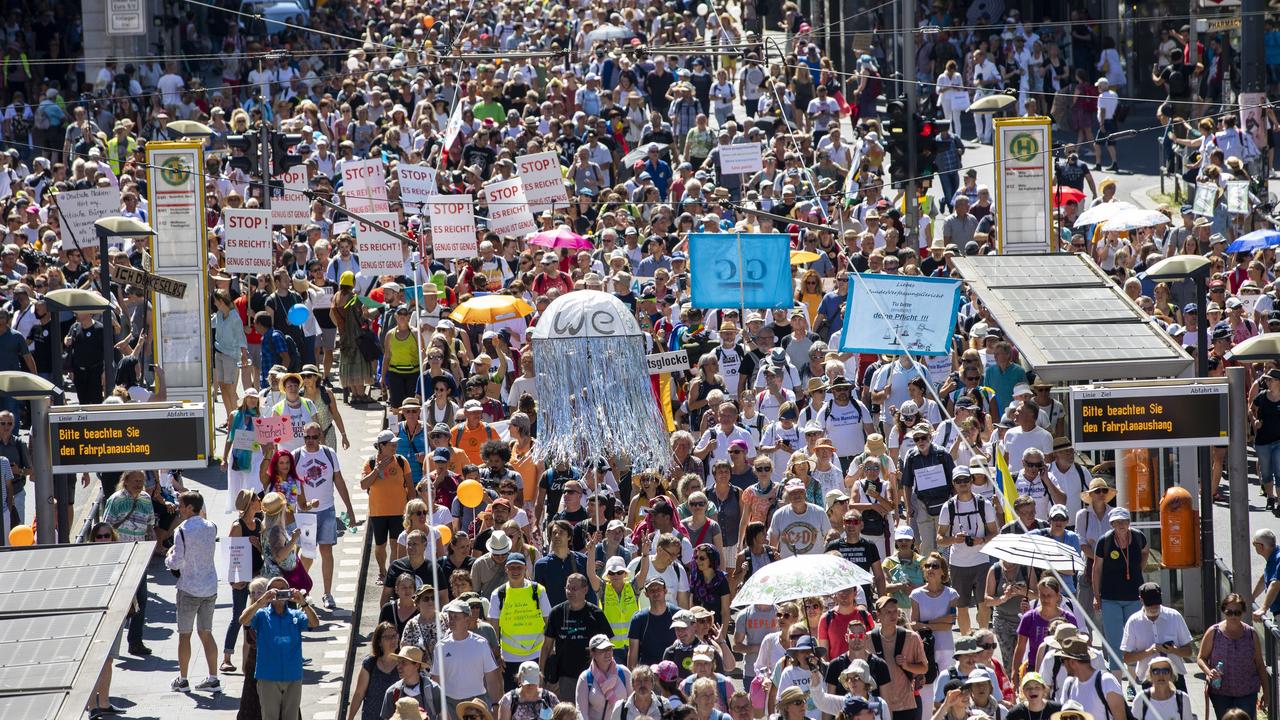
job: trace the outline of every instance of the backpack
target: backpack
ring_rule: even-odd
[[[1143,691],[1144,699],[1142,720],[1146,720],[1150,711],[1153,700],[1153,691],[1150,687]],[[1183,700],[1185,693],[1175,688],[1173,693],[1176,700],[1177,713],[1176,718],[1179,720],[1183,717]]]
[[[532,599],[536,605],[539,600],[539,594],[541,587],[539,583],[535,582],[530,582],[530,586],[532,587]],[[506,592],[509,586],[505,583],[498,590],[499,605],[500,607],[505,605]]]
[[[959,513],[957,498],[953,496],[944,503],[944,507],[949,508],[950,514],[952,534],[954,534],[956,526],[956,520],[960,516],[978,515],[984,538],[985,537],[986,523],[985,518],[987,507],[987,499],[980,495],[974,494],[974,510],[969,512]]]
[[[925,641],[925,654],[928,661],[928,670],[925,677],[926,684],[937,679],[938,669],[934,658],[932,633],[928,632],[927,642],[923,631],[920,635],[923,642]],[[883,658],[887,657],[884,650],[880,627],[869,633],[877,654]],[[905,632],[900,628],[895,635],[894,657],[902,653],[905,640]],[[904,670],[906,676],[914,681],[917,676]]]
[[[461,441],[463,429],[461,426],[453,430],[452,437],[452,442],[455,447],[461,446]],[[491,425],[484,423],[487,439],[492,440],[497,439],[497,436]]]
[[[373,330],[369,323],[365,322],[360,325],[355,340],[357,350],[361,356],[366,362],[373,363],[382,357],[383,350],[377,335]]]
[[[1102,684],[1103,672],[1099,671],[1094,674],[1094,689],[1101,704],[1106,711],[1106,720],[1137,720],[1129,706],[1125,704],[1125,718],[1114,718],[1102,689]],[[1181,701],[1179,698],[1179,711],[1181,711]],[[1144,705],[1144,716],[1147,707],[1148,706]],[[1149,690],[1144,692],[1150,692]]]
[[[281,332],[284,338],[287,346],[287,350],[289,357],[289,362],[287,368],[288,372],[293,373],[300,372],[302,365],[302,360],[299,347],[294,338],[289,333]]]
[[[48,105],[42,105],[37,107],[36,111],[34,114],[34,124],[35,128],[43,130],[49,129],[52,125],[51,119],[48,113],[46,113],[44,108]]]
[[[926,628],[919,632],[927,661],[928,668],[924,678],[925,683],[933,683],[937,678],[939,673],[939,669],[936,658],[935,639],[932,629]]]
[[[885,534],[887,530],[887,525],[884,517],[879,511],[869,510],[862,513],[863,525],[863,533],[875,536],[880,536]],[[877,490],[883,494],[884,488],[884,482],[880,479],[875,482],[880,486]],[[866,496],[863,501],[870,501],[870,497]]]

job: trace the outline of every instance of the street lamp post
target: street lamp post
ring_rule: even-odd
[[[34,487],[36,503],[36,531],[38,544],[53,544],[55,540],[55,525],[61,530],[58,534],[65,542],[69,536],[70,512],[74,502],[74,494],[53,487],[48,417],[51,398],[61,394],[62,390],[41,376],[19,371],[1,371],[0,376],[0,395],[19,401],[30,401],[32,418],[30,479]],[[64,522],[56,523],[54,513],[54,500],[55,496],[62,511]]]
[[[110,237],[136,238],[154,236],[156,232],[146,223],[130,217],[109,217],[95,221],[94,226],[99,246],[100,290],[103,298],[107,299],[108,305],[103,314],[104,367],[106,372],[103,388],[105,394],[110,388],[115,376],[114,347],[116,343],[110,308],[110,264],[108,254],[108,241]]]
[[[1208,372],[1208,350],[1209,336],[1206,317],[1208,280],[1211,263],[1208,258],[1198,255],[1177,255],[1157,262],[1145,272],[1145,277],[1158,281],[1194,280],[1195,288],[1195,299],[1197,307],[1196,356],[1196,377],[1205,377]],[[1196,448],[1198,471],[1201,486],[1199,507],[1200,519],[1201,564],[1200,571],[1202,607],[1205,628],[1209,626],[1209,620],[1216,604],[1216,588],[1214,538],[1212,524],[1214,487],[1211,487],[1211,462],[1210,447],[1201,446]]]

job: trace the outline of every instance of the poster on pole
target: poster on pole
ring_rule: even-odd
[[[1249,203],[1249,181],[1228,181],[1226,184],[1226,206],[1229,213],[1234,214],[1249,214],[1250,210]]]
[[[435,168],[419,165],[399,164],[396,169],[400,190],[400,197],[402,202],[407,205],[420,205],[427,202],[430,196],[438,194],[436,172]]]
[[[1193,214],[1197,216],[1206,217],[1213,217],[1219,186],[1215,183],[1197,183],[1193,204]]]
[[[539,213],[557,206],[564,207],[568,205],[568,196],[558,157],[554,150],[522,156],[517,159],[517,173],[522,181],[522,188],[532,213]]]
[[[387,199],[385,173],[383,163],[380,158],[347,163],[343,167],[343,189],[345,208],[360,214],[388,212],[390,208]]]
[[[716,150],[719,154],[721,173],[726,175],[755,173],[763,170],[762,157],[762,148],[758,142],[747,142],[738,144],[724,145],[718,145]]]
[[[996,209],[1000,254],[1040,254],[1052,251],[1050,240],[1052,236],[1050,191],[1052,184],[1051,117],[1027,117],[1023,118],[997,118],[994,122],[995,130],[994,145],[996,165]]]
[[[60,224],[63,229],[62,240],[64,249],[98,246],[94,224],[97,220],[120,214],[120,192],[113,188],[90,188],[90,189],[61,192],[52,195],[60,216]]]
[[[226,208],[223,212],[223,221],[224,271],[235,273],[250,273],[269,272],[273,269],[272,222],[273,210],[255,210]]]
[[[403,242],[398,238],[386,232],[385,227],[397,232],[401,230],[396,212],[368,213],[367,218],[376,224],[369,224],[361,220],[355,220],[356,240],[356,247],[360,257],[360,267],[363,274],[383,275],[388,273],[397,274],[402,272],[405,258]]]
[[[960,300],[960,281],[955,279],[872,274],[850,276],[845,317],[840,346],[841,351],[861,353],[901,353],[905,350],[914,355],[945,355],[949,353]]]
[[[488,214],[488,225],[490,230],[502,237],[520,238],[538,230],[522,187],[522,180],[517,177],[498,183],[494,183],[483,188]]]
[[[436,259],[469,258],[477,254],[476,226],[473,211],[473,198],[469,195],[438,195],[430,197],[429,211],[431,222],[432,244]]]
[[[1267,124],[1264,113],[1268,104],[1268,99],[1266,93],[1249,93],[1241,92],[1238,96],[1238,103],[1240,107],[1239,127],[1251,135],[1257,148],[1265,151],[1269,146],[1269,135],[1267,131]]]
[[[310,202],[302,191],[307,189],[306,169],[304,165],[296,165],[283,174],[275,177],[274,181],[283,187],[272,186],[272,199],[270,211],[272,225],[298,225],[308,223],[310,218]]]

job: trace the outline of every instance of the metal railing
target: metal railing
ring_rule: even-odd
[[[1269,669],[1268,677],[1266,681],[1270,687],[1268,695],[1270,699],[1267,709],[1267,718],[1277,718],[1280,711],[1280,698],[1277,694],[1280,689],[1280,645],[1280,630],[1272,619],[1267,619],[1262,622],[1264,627],[1263,638],[1264,659]]]
[[[1214,608],[1206,608],[1206,616],[1211,615],[1224,598],[1233,592],[1233,572],[1222,558],[1215,555],[1215,587]]]
[[[87,542],[93,526],[101,520],[103,510],[105,506],[106,496],[99,487],[95,500],[89,508],[85,516],[82,520],[78,531],[73,541],[74,543],[79,544]]]

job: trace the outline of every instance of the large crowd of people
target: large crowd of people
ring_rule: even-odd
[[[940,125],[937,188],[925,178],[908,214],[902,187],[889,184],[888,136],[878,116],[900,48],[881,32],[844,72],[821,49],[837,26],[812,22],[797,4],[676,2],[547,4],[329,1],[272,25],[225,2],[183,10],[180,54],[108,60],[78,76],[52,13],[6,20],[1,164],[0,367],[68,377],[80,403],[163,398],[163,368],[152,368],[147,292],[111,284],[117,357],[104,358],[101,318],[79,313],[53,338],[47,291],[98,284],[97,252],[68,241],[56,204],[60,191],[118,188],[121,215],[149,220],[147,143],[180,138],[170,122],[195,119],[212,129],[205,151],[213,386],[226,414],[219,440],[229,506],[211,509],[174,474],[102,473],[105,510],[89,541],[156,540],[178,578],[179,673],[173,691],[220,691],[219,673],[244,672],[239,718],[293,719],[300,713],[304,632],[335,610],[333,545],[356,526],[371,534],[383,608],[356,675],[347,719],[567,720],[934,719],[1091,720],[1252,716],[1271,688],[1249,599],[1231,594],[1199,646],[1154,578],[1150,544],[1113,488],[1114,465],[1075,453],[1053,385],[1035,377],[979,298],[965,290],[950,354],[929,359],[841,351],[849,276],[864,273],[950,277],[955,257],[996,252],[1000,232],[990,190],[961,159],[967,143],[991,141],[989,116],[967,110],[974,99],[1009,91],[1020,114],[1051,114],[1057,135],[1075,142],[1057,165],[1059,182],[1082,192],[1062,207],[1060,249],[1087,253],[1189,353],[1202,322],[1210,333],[1210,375],[1224,375],[1231,345],[1279,325],[1273,248],[1227,255],[1225,245],[1259,220],[1228,206],[1228,181],[1248,180],[1259,195],[1261,150],[1230,108],[1231,47],[1216,36],[1192,59],[1181,27],[1151,25],[1161,38],[1151,81],[1167,91],[1160,137],[1186,180],[1220,185],[1210,213],[1188,204],[1151,227],[1109,233],[1073,222],[1085,209],[1116,201],[1114,179],[1093,177],[1125,163],[1111,135],[1146,72],[1125,66],[1111,29],[1073,10],[1070,22],[1040,21],[984,3],[936,0],[916,17],[941,31],[912,34],[918,83]],[[692,367],[672,375],[671,470],[635,466],[624,455],[545,465],[538,460],[539,384],[530,335],[551,300],[582,289],[611,292],[636,316],[649,352],[688,350]],[[692,308],[688,232],[784,232],[817,258],[795,267],[792,308]],[[296,134],[311,204],[307,222],[274,228],[270,272],[225,272],[223,209],[262,208],[267,186],[227,139],[262,125]],[[518,157],[547,150],[558,155],[569,199],[535,215],[538,226],[581,238],[582,249],[545,248],[491,231],[481,189],[514,176]],[[318,200],[345,204],[344,165],[380,159],[388,204],[411,239],[401,272],[363,271],[351,216]],[[832,594],[737,606],[734,596],[757,572],[787,557],[832,552],[867,571],[873,581]],[[402,201],[398,165],[433,167],[440,193],[476,196],[476,250],[464,257],[437,257],[422,205]],[[1251,365],[1250,416],[1265,501],[1280,517],[1280,368]],[[252,579],[237,583],[217,666],[209,513],[235,513],[231,536],[251,539]],[[1077,572],[1051,572],[993,559],[982,550],[999,533],[1051,537],[1087,560]],[[10,525],[22,524],[31,462],[14,431],[16,406],[0,413],[0,486]],[[1139,274],[1159,259],[1185,252],[1212,260],[1209,302],[1202,307],[1190,284],[1157,283]],[[343,407],[387,407],[390,426],[351,463]],[[533,312],[484,324],[450,319],[458,305],[489,294],[526,302]],[[1263,613],[1280,608],[1280,555],[1273,532],[1253,536],[1268,569],[1255,591]],[[746,142],[762,147],[763,170],[723,173],[720,149]],[[146,582],[131,617],[127,652],[145,656]],[[285,415],[294,431],[270,444],[253,443],[255,422]],[[112,250],[110,262],[143,267],[150,251],[144,242]],[[109,664],[89,707],[95,717],[112,713]],[[193,632],[205,649],[208,677],[188,680]],[[300,556],[301,516],[310,514],[319,563]],[[1187,675],[1206,674],[1210,708],[1187,694]],[[364,518],[352,506],[355,493],[369,496]]]

